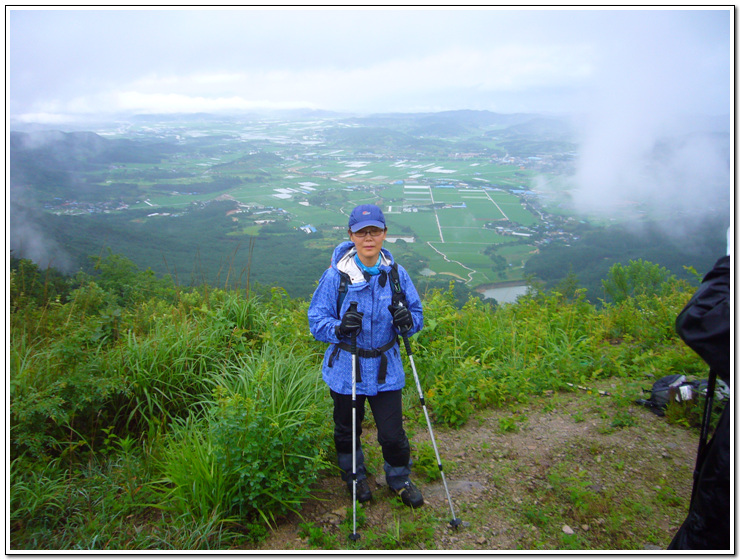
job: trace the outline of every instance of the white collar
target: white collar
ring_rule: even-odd
[[[337,263],[337,269],[340,271],[349,275],[351,284],[356,284],[366,281],[362,271],[355,261],[354,257],[358,251],[353,246]],[[389,258],[381,250],[381,265],[390,266],[391,262]]]

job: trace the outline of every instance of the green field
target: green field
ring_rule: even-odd
[[[385,184],[376,188],[343,184],[353,176],[343,178],[339,181],[287,174],[278,184],[241,186],[229,191],[230,196],[242,203],[282,209],[289,214],[289,225],[296,228],[309,223],[325,234],[333,234],[335,227],[345,225],[349,211],[357,204],[377,203],[385,210],[390,236],[414,237],[412,250],[427,262],[430,269],[437,274],[448,274],[464,281],[471,287],[522,277],[515,272],[522,267],[522,259],[533,250],[532,246],[521,244],[522,237],[505,236],[484,225],[499,222],[529,226],[537,223],[539,219],[524,208],[517,197],[502,190],[462,187],[434,187],[425,183]],[[388,176],[397,168],[387,162],[359,163],[354,168],[334,161],[320,168],[335,173],[348,169],[367,169]],[[501,247],[496,252],[512,264],[506,272],[492,270],[492,259],[482,252],[491,246]],[[307,202],[322,195],[332,196],[333,203],[321,206]],[[168,197],[173,203],[177,198],[188,204],[191,197]],[[519,249],[513,252],[502,249],[515,244]],[[245,226],[244,233],[254,234],[254,229]],[[287,198],[275,197],[281,193],[287,194]],[[162,197],[155,200],[163,205]]]
[[[389,231],[401,234],[408,228],[419,240],[424,242],[428,241],[437,242],[441,241],[439,232],[433,212],[406,212],[399,214],[389,214],[386,218],[389,227]]]
[[[225,195],[247,207],[249,211],[232,216],[240,227],[230,236],[255,235],[261,230],[257,220],[288,219],[288,225],[295,228],[310,224],[326,235],[336,235],[335,227],[344,227],[350,209],[358,204],[377,203],[385,210],[390,235],[413,237],[412,250],[425,260],[433,273],[447,275],[465,281],[470,287],[511,279],[533,247],[520,244],[521,239],[501,235],[494,230],[485,228],[485,224],[506,221],[528,227],[538,222],[538,218],[524,208],[517,197],[503,190],[475,186],[478,181],[521,182],[520,171],[510,166],[465,162],[405,163],[356,159],[341,160],[322,158],[314,165],[286,163],[280,166],[260,168],[269,180],[244,182],[224,192],[189,194],[190,188],[205,181],[201,172],[208,164],[208,159],[188,159],[186,170],[199,169],[197,176],[168,179],[174,190],[165,193],[156,182],[138,183],[151,194],[132,207],[151,209],[152,213],[166,209],[175,212]],[[492,245],[499,247],[496,252],[512,264],[506,274],[492,270],[492,260],[482,252]],[[469,180],[474,186],[432,186],[435,171],[455,171],[448,176],[456,181]],[[240,167],[235,166],[224,172],[240,178]],[[126,171],[133,175],[145,169],[132,166]],[[508,247],[513,245],[521,249],[512,252]],[[213,158],[210,164],[224,163]]]

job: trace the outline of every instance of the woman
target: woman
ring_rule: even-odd
[[[308,312],[311,333],[317,340],[331,344],[325,354],[322,370],[334,404],[334,438],[339,466],[348,489],[352,494],[352,478],[353,450],[356,455],[357,500],[366,503],[371,497],[360,439],[366,399],[373,413],[384,458],[384,469],[388,486],[407,506],[418,507],[423,504],[422,494],[409,478],[411,470],[410,447],[402,422],[402,390],[405,380],[398,341],[398,334],[410,336],[423,328],[423,318],[421,301],[407,271],[395,263],[392,254],[382,246],[388,231],[382,210],[374,205],[359,205],[351,212],[348,225],[349,241],[343,242],[334,249],[330,268],[324,272],[313,295]],[[356,449],[352,449],[352,368],[351,341],[354,336],[357,344],[356,417]]]

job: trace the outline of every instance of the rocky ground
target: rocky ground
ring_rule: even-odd
[[[401,506],[385,485],[373,423],[366,426],[363,440],[374,498],[361,508],[358,548],[401,548],[442,551],[487,550],[555,550],[564,546],[596,550],[664,550],[686,514],[691,487],[690,481],[698,441],[696,432],[677,426],[622,397],[614,383],[603,383],[598,389],[610,391],[610,395],[581,391],[547,394],[515,409],[489,409],[480,411],[459,430],[435,426],[434,430],[455,514],[465,523],[455,530],[448,524],[453,514],[441,480],[429,481],[420,471],[412,476],[424,493],[425,505],[415,511]],[[300,513],[283,520],[258,548],[265,551],[287,551],[328,548],[353,548],[347,538],[351,500],[338,476],[321,479],[315,491],[316,499],[304,505]],[[422,417],[407,420],[406,428],[416,452],[429,444],[429,435]],[[300,524],[307,524],[320,529],[327,538],[318,540],[307,537]],[[398,537],[405,532],[418,532],[416,537]],[[395,547],[388,535],[398,536]]]

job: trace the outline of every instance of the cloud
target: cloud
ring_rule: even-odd
[[[570,183],[570,194],[574,208],[582,213],[606,217],[620,216],[639,220],[645,215],[664,219],[664,227],[675,234],[684,234],[708,219],[730,220],[731,158],[729,124],[723,119],[692,119],[686,114],[669,110],[656,112],[642,119],[639,112],[622,111],[615,105],[609,114],[593,115],[580,143],[576,172]]]
[[[187,74],[171,74],[151,73],[111,89],[69,98],[46,99],[34,107],[33,114],[51,114],[79,115],[128,111],[155,113],[245,110],[264,108],[320,108],[328,110],[355,111],[363,105],[383,111],[383,103],[394,104],[391,110],[408,111],[410,98],[417,105],[416,93],[435,100],[435,105],[448,109],[465,108],[466,91],[475,90],[478,94],[525,91],[531,88],[560,87],[572,88],[586,80],[593,71],[593,52],[586,46],[554,46],[546,50],[519,44],[508,44],[491,49],[451,48],[425,56],[402,56],[368,65],[345,68],[318,65],[302,70],[198,72]],[[20,115],[21,120],[29,120],[29,115]]]
[[[624,30],[624,36],[631,38],[618,49],[605,49],[601,51],[592,82],[583,92],[577,123],[579,149],[576,172],[571,191],[573,203],[580,211],[608,216],[617,211],[637,218],[644,212],[655,215],[681,212],[690,222],[699,222],[725,208],[729,217],[730,178],[730,56],[728,36],[717,35],[713,40],[698,40],[708,32],[708,15],[697,13],[694,25],[685,17],[672,16],[656,27],[654,15],[633,21]]]
[[[52,239],[43,231],[36,218],[32,217],[22,208],[12,203],[9,211],[10,225],[9,230],[10,234],[8,239],[9,249],[21,258],[30,259],[44,268],[53,267],[65,273],[72,273],[74,269],[73,261],[68,254],[56,241]]]
[[[117,95],[116,107],[118,111],[144,113],[180,113],[213,112],[211,113],[257,110],[262,109],[283,109],[314,108],[313,103],[298,99],[294,99],[282,101],[269,98],[246,99],[240,96],[222,97],[206,97],[167,93],[150,94],[135,92],[123,92]]]
[[[151,102],[146,111],[162,110],[156,102],[175,94],[180,104],[192,107],[243,107],[263,103],[294,107],[300,103],[329,110],[371,112],[472,108],[512,112],[568,111],[582,106],[583,99],[593,94],[594,82],[607,76],[616,65],[657,49],[665,53],[663,62],[650,73],[627,76],[632,80],[653,80],[662,73],[681,71],[684,56],[704,59],[707,73],[713,59],[726,75],[721,86],[713,73],[684,85],[717,97],[728,84],[729,10],[635,10],[451,8],[364,8],[238,9],[9,10],[9,111],[12,116],[33,113],[66,113],[120,110],[135,93]],[[658,37],[668,48],[649,41]]]

